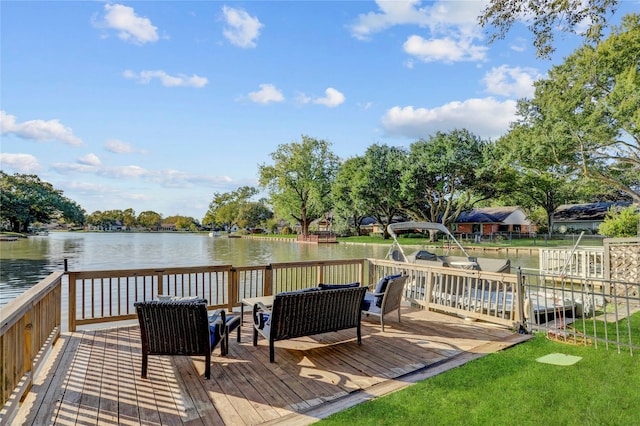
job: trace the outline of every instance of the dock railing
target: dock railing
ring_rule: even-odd
[[[340,259],[336,260],[291,262],[256,266],[235,267],[231,265],[220,265],[195,267],[92,271],[77,271],[69,272],[69,330],[74,331],[81,325],[136,319],[134,302],[154,299],[161,295],[180,297],[198,296],[207,300],[209,309],[225,308],[230,311],[240,307],[243,298],[262,296],[309,287],[316,286],[320,283],[334,283],[363,282],[365,259]]]
[[[0,376],[1,384],[0,393],[3,405],[0,411],[0,424],[4,423],[2,419],[9,419],[18,407],[20,402],[29,391],[33,383],[34,375],[49,348],[55,343],[61,333],[61,305],[63,272],[54,272],[38,284],[19,296],[9,304],[0,309],[1,328],[0,333]]]
[[[521,278],[518,274],[500,273],[445,267],[439,267],[387,260],[370,259],[370,282],[374,282],[381,277],[400,272],[409,276],[404,292],[404,301],[411,305],[472,319],[490,322],[518,330],[524,322]]]
[[[539,256],[539,268],[542,272],[550,274],[569,275],[582,278],[591,278],[600,279],[605,278],[605,251],[603,247],[580,247],[576,249],[568,248],[546,248],[540,249]]]

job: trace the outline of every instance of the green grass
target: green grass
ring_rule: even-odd
[[[549,340],[542,333],[532,340],[473,361],[389,395],[354,407],[331,416],[319,423],[323,425],[407,425],[411,424],[454,425],[640,425],[640,394],[637,387],[640,382],[640,354],[629,355],[628,350],[619,353],[615,350],[596,349],[592,347],[574,346]],[[583,357],[580,361],[570,366],[560,366],[540,363],[535,359],[552,353],[558,353]],[[640,314],[635,314],[633,320],[633,338],[636,343],[640,340]]]
[[[632,341],[636,342],[640,341],[640,336],[637,336],[640,325],[640,312],[630,316],[629,321],[625,319],[615,322],[606,322],[596,319],[588,319],[583,322],[578,320],[572,324],[576,331],[583,332],[587,335],[595,336],[599,339],[604,339],[615,340],[616,336],[623,343],[628,343],[630,336],[629,332],[631,329],[631,337]],[[607,316],[608,319],[614,319],[614,314],[610,312]],[[606,344],[602,341],[597,344],[601,346]],[[610,347],[616,347],[616,345],[609,343]],[[626,350],[621,347],[621,351]]]

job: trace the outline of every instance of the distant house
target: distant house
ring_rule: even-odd
[[[580,231],[590,231],[597,234],[599,225],[604,222],[606,215],[610,208],[614,207],[620,209],[630,206],[632,202],[598,202],[600,203],[576,204],[569,204],[560,206],[553,215],[553,232],[558,232],[562,233]]]
[[[499,233],[506,233],[529,234],[535,232],[535,225],[528,220],[523,210],[518,207],[510,206],[512,207],[498,207],[476,208],[461,214],[456,222],[451,225],[451,232],[461,234],[470,234],[489,235]]]

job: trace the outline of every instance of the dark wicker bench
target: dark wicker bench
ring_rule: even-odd
[[[275,295],[272,307],[268,308],[261,303],[254,305],[253,312],[254,328],[253,343],[256,347],[259,334],[269,341],[269,350],[270,362],[275,362],[274,345],[275,341],[283,340],[352,328],[357,328],[357,342],[361,345],[361,307],[367,287],[353,287],[349,288],[282,293]]]
[[[190,300],[154,301],[136,302],[134,305],[137,313],[140,326],[142,346],[142,377],[147,378],[148,355],[179,355],[190,356],[201,355],[205,356],[205,378],[210,379],[211,363],[211,353],[219,342],[221,347],[221,355],[226,355],[228,350],[228,335],[232,329],[238,329],[237,340],[240,341],[240,316],[227,315],[225,311],[220,309],[211,312],[207,311],[207,301],[203,299],[189,299]]]

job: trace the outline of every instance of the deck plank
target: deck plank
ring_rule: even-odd
[[[24,405],[28,412],[21,415],[19,424],[39,425],[43,424],[208,425],[309,424],[332,413],[395,390],[482,356],[518,343],[524,337],[502,328],[427,311],[403,308],[402,322],[391,316],[382,332],[378,321],[363,320],[363,344],[357,345],[354,329],[276,342],[276,363],[269,363],[268,345],[263,338],[253,347],[251,327],[243,327],[240,344],[231,338],[228,356],[221,357],[218,348],[213,352],[210,381],[204,378],[204,357],[149,356],[148,379],[141,379],[140,331],[137,326],[124,327],[63,334],[55,356],[51,356],[51,366],[43,367],[46,378],[36,382]]]

